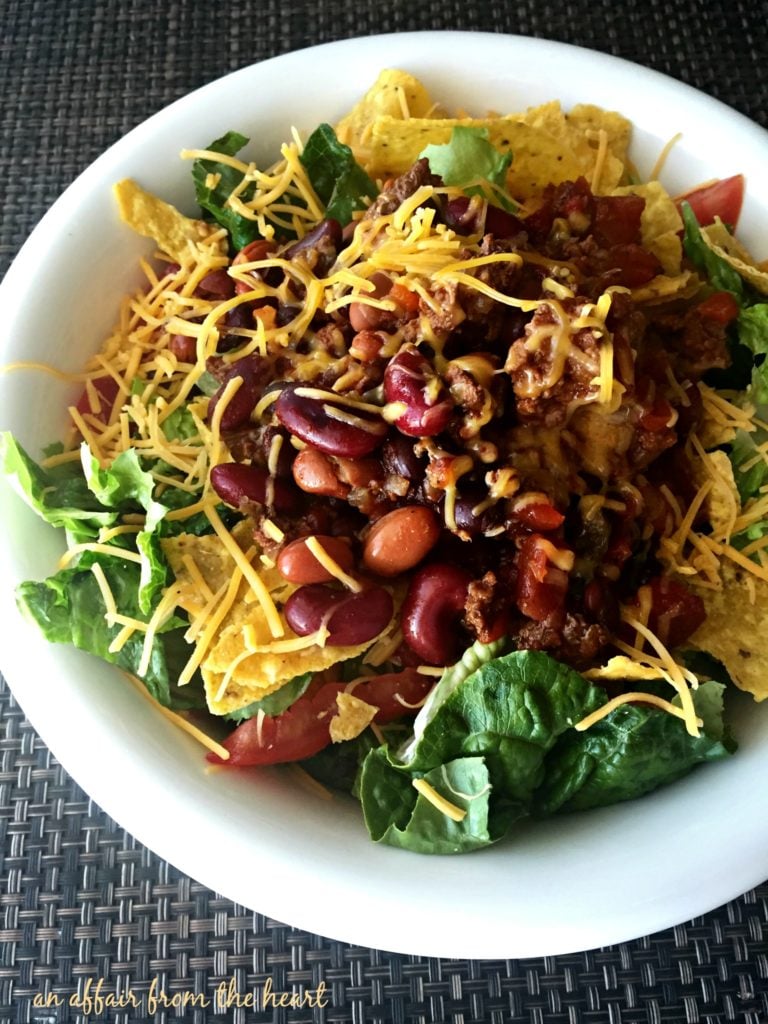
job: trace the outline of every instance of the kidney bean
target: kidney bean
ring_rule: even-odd
[[[412,568],[420,562],[436,544],[441,534],[441,524],[435,512],[426,506],[411,505],[396,509],[386,514],[374,524],[365,541],[363,552],[363,562],[372,572],[385,577],[395,576]]]
[[[335,578],[319,561],[306,545],[307,537],[301,537],[291,542],[282,549],[277,559],[277,568],[281,575],[290,582],[303,585],[327,582]],[[353,555],[349,544],[340,538],[327,535],[315,535],[317,540],[332,559],[346,572],[350,572],[354,567]]]
[[[242,382],[225,409],[221,419],[221,429],[225,431],[234,430],[247,422],[261,394],[263,381],[261,375],[249,367],[238,369],[235,362],[232,370],[228,372],[219,388],[212,397],[209,403],[207,416],[210,423],[213,418],[214,412],[229,382],[236,377],[240,377]]]
[[[169,338],[168,348],[179,362],[188,363],[196,363],[196,349],[197,345],[196,338],[189,336],[175,334]]]
[[[285,604],[284,613],[289,626],[301,637],[317,631],[324,624],[329,629],[326,646],[351,646],[364,643],[374,638],[386,627],[392,617],[393,605],[391,595],[383,587],[375,586],[356,594],[340,590],[334,590],[322,584],[309,584],[294,592]]]
[[[429,437],[440,433],[447,427],[453,412],[453,405],[440,381],[435,395],[430,394],[432,381],[436,378],[435,372],[428,360],[414,348],[402,349],[389,363],[384,373],[384,393],[387,403],[402,403],[404,409],[394,422],[397,429],[408,436]]]
[[[228,274],[225,268],[219,268],[210,272],[202,278],[195,293],[205,298],[213,298],[222,301],[232,297],[235,292],[235,282]]]
[[[292,471],[294,480],[300,489],[307,493],[342,499],[346,498],[350,490],[350,486],[339,480],[335,466],[329,457],[313,448],[306,448],[299,452],[293,462]]]
[[[349,309],[350,324],[356,332],[371,331],[391,323],[395,318],[392,311],[379,309],[361,302],[351,302]],[[371,276],[370,280],[374,285],[374,291],[366,293],[369,297],[379,299],[386,298],[392,287],[392,280],[386,273],[378,272]]]
[[[301,239],[286,249],[283,255],[288,260],[292,260],[299,256],[307,258],[316,276],[323,277],[334,263],[338,250],[342,243],[342,229],[340,223],[334,219],[330,218],[322,221],[311,231]]]
[[[327,390],[328,402],[298,393],[302,387],[289,386],[284,388],[275,405],[275,412],[280,423],[294,435],[326,454],[354,459],[367,455],[381,444],[387,432],[387,425],[381,418],[374,418],[368,413],[358,413],[352,407],[334,405],[335,393]],[[339,419],[325,409],[326,405],[338,411]],[[346,417],[353,415],[358,422],[347,422]]]
[[[488,496],[478,488],[456,497],[454,509],[454,518],[458,530],[473,537],[481,534],[486,527],[486,521],[487,517],[485,513],[476,514],[473,510]]]
[[[461,645],[461,638],[456,628],[463,613],[469,586],[472,578],[469,572],[455,565],[444,563],[437,563],[423,567],[413,577],[402,608],[402,625],[404,640],[427,664],[448,665],[457,659]]]
[[[404,477],[408,481],[418,483],[424,478],[426,467],[424,457],[417,456],[414,450],[414,443],[400,434],[394,434],[387,438],[382,449],[381,457],[384,468],[387,473],[393,474]]]
[[[266,470],[261,467],[237,463],[226,463],[212,467],[210,475],[211,485],[219,497],[232,507],[239,508],[242,501],[247,500],[262,504],[288,514],[297,514],[301,506],[300,496],[288,481],[270,478]]]
[[[447,225],[460,234],[470,234],[482,230],[493,235],[497,238],[509,238],[526,229],[523,224],[517,217],[494,205],[466,197],[458,197],[446,203],[445,218]],[[482,218],[484,204],[486,206],[484,225]]]

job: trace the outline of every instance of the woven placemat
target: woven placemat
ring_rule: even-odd
[[[241,908],[178,872],[135,841],[89,800],[52,757],[2,684],[0,691],[0,847],[3,857],[0,903],[0,1021],[46,1024],[103,1020],[134,1024],[146,1021],[325,1022],[332,1024],[509,1022],[652,1024],[674,1021],[768,1023],[768,883],[697,920],[643,939],[602,950],[548,958],[499,961],[438,960],[359,948],[298,930]],[[765,12],[758,3],[738,2],[720,10],[694,1],[632,0],[599,8],[594,2],[403,0],[230,3],[0,0],[0,136],[4,197],[0,241],[1,273],[38,219],[67,184],[108,145],[167,102],[231,70],[285,51],[338,38],[394,31],[460,28],[542,36],[601,50],[656,68],[718,97],[765,126],[768,119],[763,73],[768,47]],[[281,994],[304,996],[304,1007],[277,1007]],[[226,1005],[229,985],[242,1001],[250,994],[255,1007]]]

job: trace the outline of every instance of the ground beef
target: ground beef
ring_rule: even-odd
[[[726,340],[726,326],[710,318],[702,317],[695,307],[682,314],[666,314],[655,318],[654,326],[662,330],[664,342],[671,357],[675,372],[679,379],[688,378],[696,381],[708,370],[730,366],[730,357]]]
[[[499,637],[500,618],[503,612],[499,583],[494,572],[488,570],[481,579],[472,581],[469,585],[465,608],[464,623],[479,642],[488,643]]]
[[[547,651],[556,659],[565,663],[576,669],[583,669],[594,663],[610,640],[610,633],[602,625],[587,622],[581,614],[568,612],[561,628],[554,627],[546,622],[527,622],[518,629],[512,637],[514,645],[518,650],[534,650]]]
[[[593,331],[587,328],[577,331],[571,338],[571,343],[582,352],[581,358],[567,357],[561,374],[550,386],[546,383],[552,373],[556,356],[556,335],[558,320],[551,306],[542,303],[525,329],[525,335],[510,347],[505,366],[515,394],[517,413],[520,421],[543,426],[556,426],[564,423],[568,417],[569,407],[576,400],[583,399],[595,392],[593,381],[600,373],[600,355],[598,342]],[[580,304],[576,300],[562,303],[568,316],[577,316]],[[540,340],[535,348],[527,347],[533,335]]]
[[[394,213],[404,200],[412,195],[422,186],[440,182],[430,172],[428,160],[422,157],[409,170],[392,181],[388,183],[366,212],[363,219],[368,220]]]

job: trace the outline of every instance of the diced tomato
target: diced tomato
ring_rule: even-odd
[[[639,243],[641,239],[641,217],[646,201],[640,196],[627,195],[629,196],[595,196],[595,210],[593,224],[593,233],[598,244],[605,247],[627,244]]]
[[[520,611],[528,617],[536,621],[553,621],[562,615],[568,582],[568,573],[550,563],[545,545],[549,543],[545,538],[536,533],[523,540],[519,553],[515,600]]]
[[[673,648],[681,645],[705,622],[706,614],[702,599],[677,580],[669,577],[660,576],[653,579],[649,584],[651,592],[651,608],[648,621],[648,626],[666,646]]]
[[[276,311],[272,306],[263,305],[252,310],[254,319],[262,322],[267,330],[275,327]]]
[[[312,756],[330,744],[330,722],[338,710],[336,696],[347,684],[318,682],[311,685],[307,692],[285,711],[275,717],[250,718],[237,727],[223,743],[231,756],[226,762],[213,753],[207,755],[209,762],[236,767],[261,766],[298,761]],[[415,713],[415,709],[406,705],[419,704],[434,684],[434,679],[406,668],[403,672],[380,675],[355,687],[353,695],[379,709],[373,721],[383,724]]]
[[[540,532],[547,532],[555,530],[561,526],[565,519],[564,515],[551,505],[546,503],[532,503],[516,509],[516,516],[527,528]]]
[[[700,315],[721,325],[726,326],[739,316],[739,305],[731,293],[722,291],[714,293],[695,307]]]
[[[119,387],[115,379],[111,375],[92,379],[92,383],[100,399],[100,409],[97,411],[92,408],[88,390],[84,390],[76,405],[78,412],[82,415],[93,415],[106,424],[109,420],[111,412],[119,391]]]
[[[667,399],[660,395],[657,395],[651,407],[644,410],[640,416],[639,421],[639,425],[642,429],[653,433],[657,433],[670,427],[673,423],[673,410]]]
[[[618,269],[619,273],[618,284],[630,288],[639,287],[646,284],[662,271],[661,265],[656,257],[641,246],[633,243],[615,245],[609,249],[608,257],[611,267]]]
[[[742,207],[745,185],[745,179],[741,173],[692,190],[678,199],[678,208],[684,200],[690,205],[700,225],[704,226],[714,223],[716,216],[732,228],[736,227]]]

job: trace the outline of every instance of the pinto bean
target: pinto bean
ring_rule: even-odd
[[[441,525],[436,513],[426,506],[412,505],[396,509],[386,514],[375,523],[364,542],[363,560],[367,568],[378,575],[388,577],[396,576],[412,568],[420,562],[436,544],[441,534]]]
[[[308,447],[299,452],[293,463],[292,470],[294,480],[300,489],[307,493],[343,499],[349,494],[349,486],[338,479],[336,469],[330,458],[321,452]]]
[[[329,631],[326,646],[350,646],[364,643],[372,639],[386,627],[392,617],[393,605],[391,595],[382,587],[376,585],[358,593],[332,589],[322,584],[312,584],[302,587],[291,595],[285,605],[284,614],[289,625],[300,637],[316,632],[324,623]]]
[[[277,559],[277,568],[281,575],[290,582],[302,585],[328,582],[334,578],[306,545],[307,537],[301,537],[291,542],[282,549]],[[343,539],[327,535],[316,535],[316,539],[331,558],[346,572],[350,572],[354,566],[354,560],[350,546]]]
[[[262,239],[257,239],[247,245],[237,253],[232,262],[233,266],[245,263],[256,262],[266,259],[275,249],[274,242]],[[243,281],[235,281],[235,293],[240,294],[253,290],[253,285]],[[262,273],[258,271],[250,271],[254,279],[254,284],[262,280]]]
[[[392,311],[379,309],[361,302],[351,302],[349,309],[350,324],[356,332],[366,332],[375,330],[392,321],[393,317]],[[385,298],[391,290],[393,282],[389,276],[380,272],[372,275],[370,280],[374,285],[374,291],[367,293],[369,297],[380,299]]]
[[[405,642],[425,663],[435,665],[448,665],[457,659],[462,641],[457,628],[463,612],[472,576],[469,572],[455,565],[444,563],[435,563],[422,568],[413,577],[402,608],[402,628]]]

